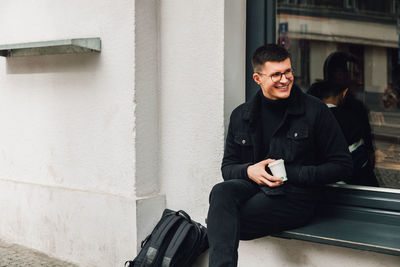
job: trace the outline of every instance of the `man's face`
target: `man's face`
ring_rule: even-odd
[[[292,71],[290,57],[281,62],[273,62],[269,61],[265,62],[263,66],[260,71],[253,74],[253,78],[256,83],[260,85],[264,96],[272,100],[285,99],[290,96],[291,89],[293,85],[294,78],[291,71]],[[287,73],[288,78],[286,75],[281,75],[281,79],[279,79],[279,75],[283,73]]]

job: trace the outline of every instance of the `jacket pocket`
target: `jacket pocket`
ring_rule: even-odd
[[[308,153],[310,153],[310,141],[308,128],[304,127],[300,128],[292,128],[288,131],[286,136],[288,143],[288,147],[290,147],[290,155],[288,155],[288,161],[296,161],[301,157],[306,160]]]
[[[289,138],[289,139],[301,142],[301,140],[308,138],[308,128],[304,128],[300,129],[290,129],[287,133],[287,138]]]
[[[251,162],[253,157],[253,144],[251,140],[249,135],[245,134],[237,133],[234,137],[234,141],[240,148],[240,153],[241,163],[244,163]]]

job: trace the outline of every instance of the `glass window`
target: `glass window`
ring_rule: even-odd
[[[349,0],[338,1],[330,0],[277,0],[277,40],[291,52],[295,76],[295,83],[301,87],[304,91],[308,91],[311,85],[318,81],[329,80],[341,85],[345,84],[348,89],[346,96],[339,104],[356,119],[348,131],[354,131],[358,127],[362,128],[361,140],[368,156],[368,160],[376,180],[377,184],[365,184],[375,186],[391,188],[400,188],[400,40],[400,11],[398,1],[392,0],[382,0],[378,1],[368,0],[361,1]],[[351,184],[364,184],[361,180],[346,181]],[[357,155],[353,155],[356,162],[358,160]],[[367,177],[368,173],[360,176]]]

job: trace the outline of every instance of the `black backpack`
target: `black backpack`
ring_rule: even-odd
[[[187,213],[181,210],[176,211],[165,209],[161,218],[153,230],[151,234],[144,239],[141,244],[141,249],[139,253],[133,261],[127,261],[124,266],[131,267],[187,267],[191,266],[200,254],[204,252],[208,248],[207,229],[199,223],[193,221]]]

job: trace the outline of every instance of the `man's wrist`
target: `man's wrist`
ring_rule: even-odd
[[[288,164],[284,167],[286,167],[286,169],[288,180],[289,183],[298,184],[300,184],[301,176],[301,170],[302,166],[299,164],[295,164],[291,163],[293,164]]]
[[[246,167],[246,177],[247,179],[251,179],[252,180],[250,177],[249,173],[249,169],[253,164],[252,163],[248,163]]]

